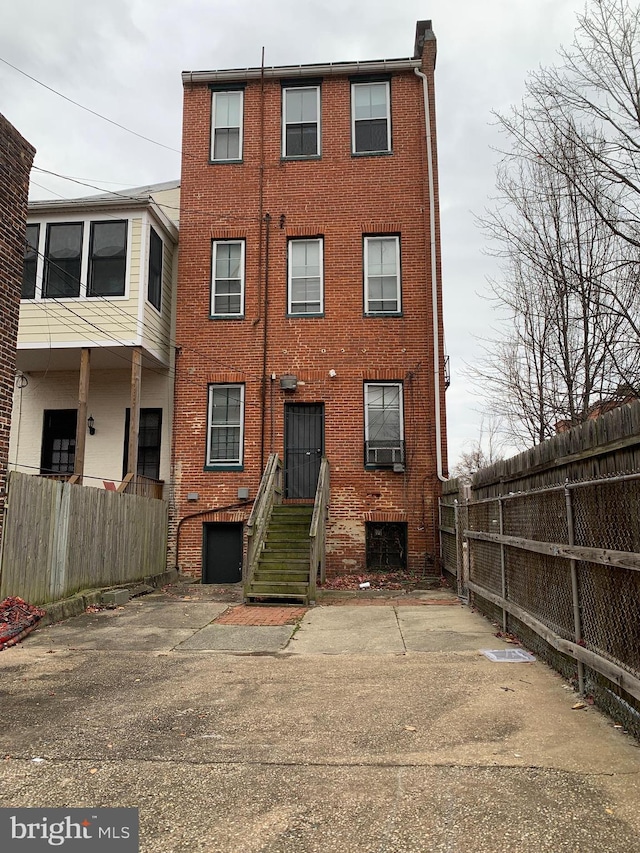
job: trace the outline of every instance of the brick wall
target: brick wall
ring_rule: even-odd
[[[0,328],[0,497],[5,493],[13,395],[15,375],[16,349],[26,225],[29,178],[35,150],[4,117],[0,114],[0,209],[2,213],[0,224],[0,314],[2,321]],[[3,514],[0,512],[0,538],[2,533]]]
[[[177,519],[196,511],[232,504],[241,485],[256,495],[263,463],[271,450],[283,455],[285,402],[325,403],[325,451],[331,465],[331,498],[327,569],[332,573],[364,568],[365,521],[402,521],[408,524],[408,567],[432,571],[437,551],[437,498],[440,491],[435,458],[433,334],[432,328],[428,191],[422,82],[412,71],[394,74],[391,80],[393,154],[355,157],[351,155],[350,82],[347,76],[326,76],[322,82],[322,154],[317,161],[281,161],[281,82],[273,79],[247,81],[244,97],[244,147],[242,164],[209,164],[211,94],[207,85],[184,85],[182,204],[176,339],[181,348],[177,362],[174,434],[174,473]],[[402,381],[404,388],[406,472],[364,469],[364,381]],[[244,471],[204,471],[208,383],[245,383]],[[401,235],[402,317],[363,317],[363,237],[366,233]],[[287,317],[287,238],[320,235],[324,238],[324,317]],[[246,292],[244,320],[209,320],[211,240],[245,238],[246,242]],[[182,571],[198,576],[201,569],[202,517],[182,524],[178,562]],[[433,85],[435,42],[426,42],[422,66]],[[280,390],[279,376],[294,373],[299,383],[295,393]],[[248,512],[209,514],[204,520],[230,521],[247,518]],[[186,503],[187,491],[200,494],[198,503]],[[266,358],[263,351],[266,300],[267,307]],[[432,139],[435,151],[435,116],[432,111]],[[262,405],[263,357],[266,394]]]

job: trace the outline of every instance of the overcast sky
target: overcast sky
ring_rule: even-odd
[[[490,112],[504,110],[521,99],[526,75],[540,64],[553,63],[559,45],[572,42],[576,11],[583,11],[583,0],[411,0],[271,0],[53,0],[0,0],[0,57],[77,102],[176,151],[143,141],[79,109],[0,62],[0,110],[37,149],[35,165],[110,190],[179,178],[182,98],[181,71],[259,66],[263,45],[267,65],[407,57],[412,55],[416,20],[431,19],[438,42],[436,86],[446,343],[451,359],[452,383],[447,395],[450,466],[478,435],[482,400],[474,396],[463,373],[465,362],[476,363],[481,351],[480,337],[489,334],[494,311],[482,296],[496,263],[482,252],[487,242],[474,223],[474,214],[481,214],[493,195],[497,145],[502,144]],[[31,198],[74,197],[95,191],[33,171]]]

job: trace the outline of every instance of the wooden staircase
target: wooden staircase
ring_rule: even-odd
[[[310,558],[311,550],[310,529],[314,506],[274,504],[271,510],[264,545],[259,555],[255,569],[245,588],[245,601],[255,603],[269,601],[292,602],[310,604]]]

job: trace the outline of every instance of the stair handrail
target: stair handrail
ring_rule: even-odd
[[[282,464],[276,452],[269,455],[260,484],[247,524],[248,547],[247,556],[247,575],[245,579],[245,594],[253,578],[255,569],[265,540],[272,508],[274,504],[282,503]]]
[[[316,595],[316,586],[318,574],[320,574],[320,582],[324,582],[326,575],[326,524],[328,516],[330,489],[330,472],[328,458],[323,456],[319,473],[309,534],[310,540],[309,602],[315,601]]]

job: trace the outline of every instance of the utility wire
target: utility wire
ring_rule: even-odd
[[[180,344],[170,333],[168,339],[169,345],[192,353],[210,361],[221,367],[250,377],[257,380],[261,379],[259,375],[221,361],[209,353],[187,344]],[[131,321],[131,315],[124,310],[119,304],[110,300],[102,294],[91,295],[92,303],[80,303],[84,306],[91,304],[92,310],[98,303],[108,305],[111,311],[119,314],[127,320]],[[33,304],[42,305],[45,300],[50,300],[67,307],[66,302],[59,301],[65,297],[51,297],[47,296],[40,300],[34,300]],[[141,326],[151,333],[156,333],[157,329],[142,319]],[[112,333],[104,329],[94,325],[98,331],[113,338]],[[49,258],[48,264],[63,272],[62,268]],[[47,258],[43,253],[36,249],[37,256],[46,262]],[[88,288],[85,282],[79,282],[79,286],[84,288],[86,293]],[[109,218],[119,221],[119,217],[108,214]],[[121,343],[123,347],[132,345]],[[106,315],[102,314],[103,318],[107,319]]]
[[[214,215],[221,221],[212,222],[212,209],[201,209],[179,205],[173,205],[155,201],[162,208],[179,211],[181,215],[185,213],[201,214],[209,219],[212,225],[223,224],[227,220],[236,220],[242,222],[258,222],[260,218],[256,215],[238,215],[228,211],[218,212]],[[110,190],[98,185],[33,165],[33,170],[46,174],[93,189],[98,190],[102,193],[121,198],[127,201],[140,201],[143,197],[139,195],[132,195],[125,192]],[[69,199],[32,181],[37,186],[58,196],[70,204],[82,205],[92,198]],[[154,195],[150,192],[150,199]]]
[[[85,106],[44,83],[11,63],[2,57],[0,57],[0,61],[11,68],[15,71],[68,102],[89,113],[117,127],[122,130],[150,143],[182,155],[181,150],[172,147],[137,132],[116,121],[105,116],[100,113]]]

